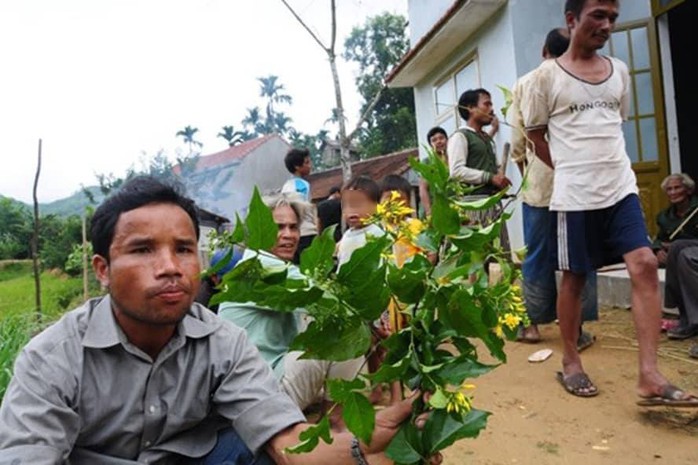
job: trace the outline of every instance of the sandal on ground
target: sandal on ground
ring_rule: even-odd
[[[526,327],[520,326],[517,332],[516,341],[525,343],[534,344],[540,342],[542,340],[539,334],[537,335],[531,335],[527,330],[531,327]]]
[[[681,389],[671,384],[668,384],[663,387],[660,395],[650,396],[641,396],[641,400],[637,401],[637,405],[648,407],[658,406],[679,407],[698,407],[698,397],[688,394]]]
[[[586,373],[582,372],[569,375],[565,375],[561,372],[557,372],[556,377],[560,384],[564,387],[566,391],[575,396],[582,397],[593,397],[599,394],[599,390],[597,388],[592,382]]]
[[[589,332],[582,330],[577,342],[577,351],[580,353],[590,347],[594,344],[596,340],[596,336]]]
[[[693,344],[689,349],[688,353],[689,357],[695,358],[698,359],[698,344]]]

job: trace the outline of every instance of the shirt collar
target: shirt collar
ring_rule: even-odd
[[[82,346],[93,348],[105,348],[128,342],[126,336],[118,325],[113,314],[110,297],[106,294],[94,307],[82,342]],[[196,339],[205,337],[211,334],[220,327],[221,321],[211,311],[200,305],[195,303],[179,324],[177,333]],[[211,312],[210,316],[204,312]]]

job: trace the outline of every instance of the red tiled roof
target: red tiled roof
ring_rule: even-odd
[[[384,177],[389,174],[403,174],[409,170],[408,158],[418,156],[418,148],[412,148],[397,152],[352,163],[352,175],[365,175],[369,176],[376,181],[380,181]],[[330,188],[334,186],[339,186],[343,185],[342,171],[341,167],[331,169],[310,174],[307,180],[311,186],[311,192],[312,200],[317,200],[322,199],[328,196]]]
[[[278,138],[284,140],[277,134],[270,134],[230,147],[222,151],[208,155],[203,155],[198,159],[196,169],[197,171],[216,166],[226,165],[236,160],[241,160],[260,146],[273,138]],[[180,169],[179,165],[174,167],[175,173],[179,174]]]

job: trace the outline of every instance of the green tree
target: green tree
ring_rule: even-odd
[[[363,98],[361,112],[365,115],[359,140],[365,155],[371,156],[389,153],[402,149],[417,146],[414,96],[411,88],[386,88],[383,79],[409,49],[409,41],[405,34],[406,19],[402,16],[386,12],[379,15],[368,18],[363,26],[354,28],[346,40],[343,57],[358,64],[359,72],[356,78],[357,89]]]
[[[243,132],[235,130],[234,126],[230,125],[231,126],[223,126],[217,136],[224,139],[231,147],[240,143],[245,140]]]
[[[275,104],[285,103],[290,105],[292,102],[292,98],[289,94],[283,93],[285,89],[284,85],[278,82],[278,76],[272,75],[268,75],[270,76],[257,78],[260,84],[260,96],[267,100],[266,107],[266,120],[269,127],[276,127],[277,114],[277,110],[274,108]]]
[[[46,215],[41,217],[41,229],[39,243],[39,248],[42,267],[45,269],[51,269],[55,268],[64,269],[67,259],[73,250],[75,245],[82,243],[82,221],[79,216],[73,215],[67,218],[63,218],[57,215]]]
[[[246,116],[243,118],[242,123],[246,128],[245,132],[247,133],[249,137],[247,140],[253,139],[260,136],[266,134],[266,128],[262,120],[260,110],[257,106],[253,108],[248,108]]]
[[[29,246],[32,235],[32,227],[33,222],[31,213],[28,207],[21,203],[9,198],[2,197],[0,200],[0,259],[25,259],[30,257],[30,251]]]
[[[185,128],[177,132],[176,135],[178,137],[182,137],[185,144],[187,144],[189,148],[189,154],[195,154],[194,147],[202,148],[203,144],[195,139],[195,135],[199,129],[188,125]]]

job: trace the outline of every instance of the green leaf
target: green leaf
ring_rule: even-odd
[[[303,358],[309,358],[333,361],[340,361],[352,359],[364,355],[369,350],[371,342],[371,333],[368,325],[356,318],[344,320],[344,325],[341,321],[329,322],[322,326],[316,321],[312,321],[306,330],[295,338],[291,345],[290,350],[304,350]]]
[[[300,271],[306,275],[326,277],[334,267],[334,263],[333,258],[336,245],[334,238],[334,232],[337,225],[332,225],[324,230],[322,233],[314,238],[310,246],[305,249],[301,254],[300,261]]]
[[[387,308],[390,298],[390,290],[385,284],[385,266],[381,266],[379,269],[365,276],[363,282],[350,287],[344,287],[343,291],[338,295],[347,303],[365,320],[372,321],[380,317],[381,313]]]
[[[267,250],[272,248],[276,243],[278,231],[278,227],[275,222],[271,211],[264,203],[257,187],[255,186],[245,223],[248,235],[247,240],[247,247],[255,250]]]
[[[451,445],[457,440],[465,438],[474,438],[478,436],[481,430],[485,428],[487,423],[487,419],[490,413],[474,409],[463,416],[456,414],[452,414],[448,413],[444,410],[437,410],[432,412],[429,416],[424,426],[423,435],[425,436],[424,441],[428,446],[428,454],[432,455],[437,452],[442,450]]]
[[[337,281],[342,284],[350,288],[362,286],[366,284],[367,277],[371,276],[381,267],[382,263],[381,255],[391,243],[390,237],[385,236],[369,239],[366,244],[353,252],[348,262],[343,264],[339,269],[337,276]]]
[[[331,399],[337,402],[341,403],[345,402],[350,395],[355,391],[365,389],[366,385],[361,379],[357,378],[351,380],[347,380],[339,378],[327,379],[327,388]]]
[[[292,447],[286,448],[285,451],[289,453],[293,453],[297,454],[311,452],[319,443],[320,438],[327,444],[331,444],[333,441],[330,431],[329,417],[325,416],[316,425],[310,426],[299,435],[300,443]]]
[[[343,408],[342,415],[348,429],[363,442],[369,446],[375,425],[375,412],[373,406],[363,393],[356,392],[350,393],[342,404]]]
[[[245,240],[245,229],[244,224],[238,213],[236,213],[236,222],[235,227],[232,234],[231,239],[234,243],[243,243]]]
[[[392,291],[401,303],[410,304],[420,301],[426,290],[426,283],[428,268],[424,266],[424,261],[428,262],[426,258],[419,256],[415,256],[413,261],[406,262],[402,268],[394,266],[389,266],[387,277],[387,281],[391,291]]]
[[[412,422],[404,422],[385,450],[385,455],[390,459],[394,461],[396,465],[418,465],[422,464],[425,456],[422,452],[422,447],[421,434]]]
[[[425,149],[428,155],[427,159],[423,161],[418,160],[415,156],[408,159],[411,168],[417,173],[429,184],[430,193],[445,192],[449,176],[449,171],[448,167],[445,163],[436,153],[433,148],[425,146]]]
[[[463,201],[453,200],[453,203],[457,205],[461,208],[465,210],[486,210],[491,208],[495,206],[502,199],[505,194],[507,189],[506,189],[499,192],[494,195],[487,197],[483,199],[471,201]]]
[[[513,102],[513,95],[512,91],[508,88],[497,84],[496,86],[502,91],[505,100],[505,104],[500,110],[506,121],[507,114]]]
[[[491,371],[499,365],[486,365],[479,362],[466,355],[462,355],[446,364],[433,376],[437,376],[446,383],[457,386],[461,385],[465,380],[475,378]]]
[[[447,235],[457,234],[459,232],[461,223],[460,217],[458,213],[450,204],[447,198],[443,194],[435,193],[432,205],[432,224],[440,233]]]
[[[438,388],[434,392],[429,399],[429,405],[435,409],[445,409],[448,403],[448,397],[444,393],[442,389]]]
[[[469,290],[461,288],[453,292],[444,312],[440,312],[440,319],[444,324],[453,328],[461,335],[469,337],[477,337],[482,338],[487,337],[490,332],[490,328],[482,321],[481,309],[477,306]]]
[[[334,379],[330,379],[327,383],[330,396],[332,399],[342,405],[342,415],[347,428],[364,443],[370,445],[371,439],[375,425],[375,412],[373,407],[363,393],[357,392],[366,388],[365,384],[359,379],[350,380]]]

